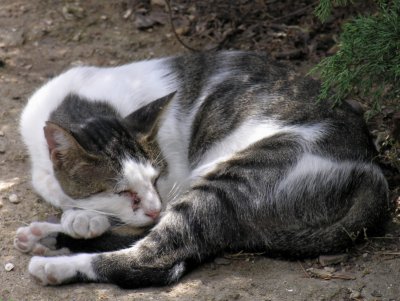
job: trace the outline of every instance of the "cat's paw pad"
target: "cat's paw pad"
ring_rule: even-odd
[[[21,227],[17,230],[16,235],[14,239],[14,247],[21,252],[26,253],[31,253],[35,255],[48,256],[60,255],[69,253],[69,250],[65,248],[56,250],[56,233],[59,229],[59,225],[52,224],[48,223],[33,222],[29,226],[25,227]]]
[[[87,211],[81,210],[67,210],[62,216],[61,223],[66,233],[75,238],[83,238],[87,239],[97,237],[101,235],[105,232],[110,228],[110,223],[107,217],[99,214]]]
[[[66,280],[68,276],[72,277],[76,274],[73,270],[68,262],[67,257],[56,257],[52,258],[42,257],[33,257],[30,262],[28,269],[33,278],[43,285],[57,285],[62,283]]]

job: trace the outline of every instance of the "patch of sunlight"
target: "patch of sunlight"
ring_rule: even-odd
[[[11,179],[5,180],[0,180],[0,192],[8,189],[20,183],[20,178],[18,177],[16,177]]]

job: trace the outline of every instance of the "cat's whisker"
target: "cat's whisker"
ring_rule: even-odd
[[[114,217],[119,217],[118,214],[115,214],[108,212],[83,206],[76,204],[74,205],[67,205],[63,206],[68,208],[68,207],[72,209],[74,208],[83,210],[91,212],[96,213],[107,216]]]
[[[179,184],[175,182],[172,187],[171,189],[167,195],[167,201],[168,203],[173,201],[177,199],[179,197],[180,193],[180,186]]]

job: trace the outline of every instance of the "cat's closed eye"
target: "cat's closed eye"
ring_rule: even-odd
[[[133,209],[138,209],[141,202],[141,200],[137,193],[130,190],[123,190],[115,193],[121,196],[129,198],[131,201],[131,205]]]

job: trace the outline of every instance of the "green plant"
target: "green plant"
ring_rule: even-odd
[[[321,21],[326,22],[329,17],[334,6],[345,6],[354,1],[350,0],[320,0],[320,1],[316,8],[315,9],[315,14]]]
[[[344,24],[337,53],[322,60],[311,72],[318,72],[322,81],[320,99],[332,98],[337,103],[350,96],[371,99],[373,110],[379,111],[381,99],[392,100],[400,98],[400,0],[377,0],[378,10],[376,14],[368,16],[359,16]],[[321,0],[315,12],[324,21],[329,15],[333,4],[342,5],[349,4],[349,0]]]

